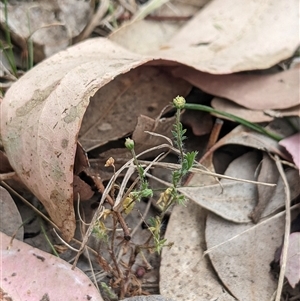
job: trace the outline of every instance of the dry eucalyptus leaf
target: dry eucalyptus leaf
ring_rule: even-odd
[[[247,109],[232,102],[226,99],[216,97],[212,99],[211,105],[212,107],[217,110],[235,115],[239,117],[247,120],[254,123],[264,122],[268,122],[274,119],[275,118],[265,114],[263,111],[259,110],[253,110]],[[221,118],[225,119],[227,118],[223,116]]]
[[[44,205],[51,218],[61,230],[64,237],[67,241],[73,237],[75,226],[75,218],[73,206],[73,176],[74,160],[77,144],[77,139],[83,116],[89,103],[90,97],[96,94],[100,88],[118,76],[142,64],[148,60],[124,50],[106,39],[99,38],[85,41],[53,56],[32,69],[11,86],[1,104],[1,134],[4,147],[10,163],[20,178]]]
[[[256,197],[257,189],[255,184],[239,182],[225,179],[221,179],[221,183],[211,185],[201,186],[201,182],[197,182],[194,180],[194,186],[187,186],[179,188],[180,192],[191,200],[195,202],[202,207],[228,220],[238,223],[243,223],[251,221],[248,216],[251,212],[256,202]],[[225,173],[228,176],[249,180],[253,180],[255,179],[254,175],[259,161],[259,156],[257,152],[249,152],[237,158],[230,164]]]
[[[295,165],[300,169],[300,153],[299,149],[300,141],[300,133],[297,133],[280,141],[279,144],[282,146],[292,155]]]
[[[9,236],[16,234],[16,238],[23,241],[24,231],[22,224],[23,222],[21,216],[17,207],[14,201],[10,195],[7,191],[7,190],[0,186],[0,216],[1,214],[0,223],[0,231],[4,233]]]
[[[279,0],[275,2],[271,0],[263,1],[215,0],[210,2],[193,18],[167,43],[163,49],[155,53],[156,56],[171,60],[179,61],[198,70],[215,74],[225,74],[247,70],[264,69],[268,68],[293,55],[299,45],[298,33],[299,31],[298,12],[299,4],[297,0],[286,1],[284,0]]]
[[[209,256],[216,271],[223,283],[227,288],[238,300],[249,301],[253,301],[270,300],[277,287],[277,283],[274,279],[270,272],[270,264],[274,257],[274,253],[282,241],[282,236],[284,232],[284,227],[285,211],[275,216],[256,225],[250,224],[235,224],[225,220],[213,214],[209,214],[206,223],[206,233],[205,233]]]
[[[209,261],[203,255],[205,248],[204,236],[206,211],[195,203],[190,202],[185,206],[175,206],[172,212],[165,237],[170,242],[174,243],[171,249],[164,248],[162,254],[162,259],[160,269],[160,292],[164,295],[171,298],[175,301],[203,301],[216,299],[222,301],[232,301],[235,299],[227,293],[219,282],[212,269]]]
[[[67,47],[71,42],[72,38],[79,34],[86,24],[91,10],[91,3],[83,1],[75,2],[71,0],[63,1],[44,1],[33,2],[24,1],[10,2],[8,5],[8,25],[14,41],[21,47],[23,51],[27,51],[27,47],[26,40],[31,37],[34,44],[34,58],[35,62],[39,62],[43,59]],[[1,3],[1,21],[3,28],[5,23],[4,4]]]
[[[262,111],[260,110],[248,109],[233,102],[226,99],[216,97],[211,101],[211,106],[217,110],[232,114],[247,120],[253,122],[253,123],[268,122],[272,120],[276,117],[277,118],[281,118],[287,116],[300,116],[300,105],[289,108],[282,110],[266,110]],[[226,119],[226,117],[222,116],[223,119]]]
[[[197,0],[197,5],[192,4],[180,1],[172,1],[172,4],[164,5],[152,13],[153,20],[149,20],[129,21],[113,32],[109,37],[109,39],[132,51],[143,54],[148,54],[161,48],[166,42],[172,38],[185,23],[187,21],[179,21],[184,17],[188,17],[194,15],[199,9],[199,7],[204,5],[207,0],[203,0],[201,1]]]
[[[233,297],[227,293],[219,282],[213,270],[209,261],[203,254],[206,248],[204,235],[205,229],[205,219],[208,212],[204,209],[189,200],[186,206],[175,206],[172,212],[168,225],[165,237],[169,242],[175,243],[170,249],[164,248],[162,252],[162,257],[160,271],[160,293],[171,298],[175,301],[204,301],[216,299],[222,301],[234,301]],[[215,178],[201,174],[197,174],[189,181],[189,185],[193,185],[196,183],[201,183],[200,185],[215,184]],[[207,160],[204,164],[213,171],[211,160]]]
[[[299,105],[298,88],[299,90],[299,68],[292,69],[274,74],[262,75],[254,74],[239,74],[217,75],[201,72],[194,69],[183,66],[173,70],[173,74],[188,81],[195,86],[209,94],[225,98],[231,100],[237,104],[249,109],[257,110],[276,109],[284,109]]]
[[[257,179],[258,182],[262,182],[276,184],[279,178],[279,172],[276,165],[274,160],[268,154],[264,153],[263,158],[261,162],[259,173]],[[255,207],[251,213],[250,216],[256,224],[259,220],[268,203],[269,203],[277,187],[272,187],[268,186],[258,185],[257,188],[258,195],[257,196],[257,203]]]
[[[177,32],[180,27],[179,22],[162,22],[160,21],[156,22],[149,20],[140,20],[133,23],[126,24],[112,33],[109,37],[109,39],[128,49],[137,53],[144,54],[149,54],[153,51],[157,50],[168,40]]]
[[[251,212],[255,204],[256,188],[254,184],[239,182],[234,183],[226,183],[221,186],[220,184],[212,185],[200,188],[198,187],[185,187],[178,189],[182,194],[204,208],[226,219],[236,223],[242,223],[249,222],[248,216]]]
[[[258,219],[260,214],[264,217],[268,216],[284,206],[285,196],[284,184],[280,176],[278,177],[278,172],[267,168],[266,173],[269,174],[277,175],[271,182],[277,185],[272,188],[273,194],[266,198],[266,204],[257,203],[258,191],[261,191],[260,196],[262,197],[261,193],[269,188],[268,186],[259,185],[248,183],[239,182],[227,179],[221,179],[220,184],[202,186],[201,181],[195,181],[193,186],[187,186],[179,188],[179,191],[191,200],[210,211],[227,220],[237,223],[246,223],[251,221],[251,216],[254,212],[254,218]],[[231,162],[225,172],[225,175],[240,179],[255,180],[255,173],[260,160],[259,152],[248,152]],[[291,200],[294,200],[300,193],[300,178],[295,169],[288,169],[286,173],[291,193]],[[265,182],[268,182],[268,179],[264,178]],[[259,178],[258,180],[264,181]]]
[[[281,177],[279,177],[275,190],[275,191],[272,197],[266,206],[265,210],[262,213],[262,217],[266,217],[275,212],[279,209],[284,207],[285,203],[285,190],[283,181]],[[289,187],[291,195],[291,200],[295,200],[300,194],[300,178],[299,171],[295,169],[289,168],[285,171],[285,175],[289,184]]]
[[[295,232],[291,234],[290,235],[289,239],[288,256],[286,267],[285,276],[292,287],[295,288],[296,284],[299,283],[300,279],[300,232]],[[282,265],[282,256],[280,260],[280,261]]]
[[[247,146],[264,151],[267,150],[272,153],[276,154],[285,159],[289,160],[289,156],[279,144],[275,140],[257,132],[255,132],[241,125],[240,125],[235,128],[229,133],[218,141],[209,151],[209,153],[213,153],[217,149],[225,145],[232,144],[242,145]]]
[[[95,286],[83,272],[76,267],[73,271],[70,264],[63,260],[15,239],[10,246],[10,237],[0,232],[1,248],[1,288],[6,295],[7,300],[83,300],[104,301]]]

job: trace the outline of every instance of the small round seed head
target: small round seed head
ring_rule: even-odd
[[[177,97],[173,99],[173,105],[178,109],[183,109],[186,102],[184,97],[180,96],[177,96]]]

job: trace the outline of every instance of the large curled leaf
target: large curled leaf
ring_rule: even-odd
[[[5,150],[11,164],[19,177],[44,205],[50,216],[61,230],[64,237],[68,242],[73,236],[75,228],[75,218],[73,206],[73,178],[74,160],[79,132],[82,124],[83,129],[80,133],[83,145],[89,148],[100,145],[110,139],[118,139],[134,130],[136,120],[139,114],[144,114],[152,116],[159,115],[161,109],[169,103],[175,95],[188,93],[190,85],[181,80],[176,79],[155,67],[140,67],[144,69],[129,71],[151,60],[129,52],[106,39],[100,38],[90,40],[72,47],[49,58],[28,72],[13,85],[6,94],[1,106],[1,133]],[[109,128],[111,136],[103,140],[102,133],[109,132]],[[91,101],[91,109],[86,111]],[[140,106],[140,101],[147,105]],[[144,110],[138,111],[139,106]],[[87,117],[83,119],[85,112]],[[90,136],[91,129],[94,130]]]
[[[48,253],[32,247],[26,243],[16,240],[10,246],[10,237],[0,232],[1,248],[1,264],[0,268],[1,280],[1,292],[7,298],[1,300],[25,300],[29,301],[46,300],[82,300],[103,301],[103,300],[93,283],[89,279],[82,271],[77,268],[73,270],[71,265],[65,261]]]

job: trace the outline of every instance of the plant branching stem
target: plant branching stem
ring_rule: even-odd
[[[114,211],[115,214],[123,230],[124,234],[124,239],[128,242],[131,238],[130,232],[123,217],[119,211]],[[95,177],[94,181],[98,189],[101,193],[104,193],[105,189],[105,188],[101,180],[96,177]],[[114,201],[108,194],[107,196],[107,200],[108,202],[112,207],[112,209],[114,205]]]

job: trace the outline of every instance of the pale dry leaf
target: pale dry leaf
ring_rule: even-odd
[[[73,236],[75,228],[75,218],[73,206],[73,172],[78,133],[80,128],[83,116],[89,103],[89,99],[103,86],[120,74],[125,73],[147,61],[146,59],[131,53],[117,46],[108,40],[100,38],[90,40],[72,47],[51,57],[29,71],[15,83],[6,94],[1,104],[1,134],[4,147],[10,163],[22,181],[36,196],[43,203],[51,218],[61,230],[65,239],[70,240]]]
[[[238,300],[249,301],[253,301],[270,300],[278,284],[270,273],[270,264],[274,257],[275,251],[282,242],[282,237],[284,230],[284,223],[285,211],[275,216],[256,225],[250,224],[242,224],[238,225],[225,220],[213,214],[209,214],[206,223],[206,239],[209,256],[216,271],[223,283],[227,288]],[[300,209],[294,209],[295,215]]]
[[[279,144],[282,146],[292,155],[295,165],[300,169],[300,133],[297,133],[280,141]]]
[[[275,2],[271,0],[264,1],[230,0],[215,0],[210,2],[192,19],[167,43],[163,49],[155,53],[156,57],[177,61],[201,71],[217,74],[225,74],[247,70],[264,69],[268,68],[293,55],[299,45],[299,41],[298,36],[299,26],[298,8],[299,4],[297,0],[293,0],[288,2],[281,0]]]
[[[212,107],[217,110],[235,115],[239,117],[247,120],[254,123],[264,122],[268,122],[274,119],[275,118],[265,114],[263,111],[259,110],[253,110],[247,109],[244,107],[238,105],[226,99],[216,97],[212,99],[211,105]],[[228,119],[224,116],[220,118],[226,119]]]
[[[238,223],[243,223],[251,221],[248,216],[255,206],[257,189],[255,184],[232,181],[227,179],[222,179],[220,183],[211,185],[201,186],[201,182],[194,182],[193,186],[189,185],[178,189],[181,193],[202,207],[228,220]],[[258,152],[249,152],[234,160],[228,167],[225,173],[226,176],[237,177],[242,179],[251,180],[255,180],[255,171],[259,162],[259,156]]]
[[[284,208],[285,202],[285,192],[284,185],[283,181],[281,177],[279,177],[274,194],[273,195],[262,214],[263,218],[269,216],[277,211],[282,208]],[[291,200],[295,200],[300,194],[300,178],[299,171],[295,169],[291,168],[287,168],[289,169],[285,170],[285,175],[289,184],[290,194],[291,192]]]
[[[275,184],[278,182],[279,177],[279,173],[276,165],[274,160],[267,153],[263,153],[263,157],[259,167],[259,173],[258,171],[257,181],[260,182]],[[267,205],[270,201],[276,190],[276,187],[272,186],[274,187],[259,185],[257,187],[257,203],[250,215],[254,223],[258,222],[261,216]]]
[[[300,105],[295,106],[287,109],[281,110],[266,110],[262,111],[260,110],[248,109],[242,106],[238,105],[233,102],[226,99],[216,97],[212,99],[211,105],[214,109],[235,115],[239,117],[247,120],[254,123],[267,122],[272,121],[275,117],[280,118],[287,116],[300,116]],[[222,116],[223,119],[228,119],[224,116]],[[216,115],[218,114],[213,114]]]
[[[198,6],[187,3],[183,3],[180,1],[172,1],[169,5],[164,5],[152,13],[151,15],[158,20],[149,20],[129,21],[113,32],[109,37],[109,39],[130,50],[142,54],[147,54],[151,55],[151,52],[156,51],[176,34],[180,28],[184,25],[186,21],[179,21],[183,17],[188,17],[193,15],[198,11],[199,7],[205,4],[206,0],[202,1],[197,0]]]
[[[20,213],[14,201],[6,189],[1,186],[0,187],[0,231],[4,233],[9,236],[16,234],[16,238],[22,241],[23,239],[24,233],[24,229],[22,225],[23,223]]]
[[[219,148],[225,145],[232,144],[242,145],[261,150],[265,151],[266,150],[272,153],[277,154],[281,157],[285,159],[289,160],[288,154],[284,151],[283,147],[280,146],[277,141],[262,134],[253,131],[241,125],[240,125],[235,128],[232,131],[222,138],[210,149],[208,154],[213,152]]]
[[[293,232],[295,233],[291,233],[289,238],[288,257],[286,265],[285,277],[286,277],[290,285],[294,288],[300,280],[300,232]],[[280,261],[282,265],[282,257]]]
[[[84,273],[76,267],[73,271],[70,264],[61,259],[15,239],[10,246],[10,237],[0,232],[1,246],[1,265],[0,270],[2,279],[1,284],[1,289],[13,300],[86,300],[103,301],[102,297],[94,285]]]
[[[204,301],[217,299],[221,301],[234,301],[233,297],[227,293],[217,279],[209,261],[203,255],[206,248],[204,235],[205,229],[205,220],[207,213],[205,209],[190,201],[184,206],[175,206],[172,212],[168,225],[165,237],[168,241],[174,243],[171,249],[163,248],[160,270],[160,292],[164,295],[174,299],[176,301]],[[198,184],[203,185],[216,183],[215,178],[200,174],[195,174],[188,184],[193,185]],[[213,171],[213,167],[210,158],[204,163],[209,169]]]
[[[171,298],[175,301],[204,301],[216,299],[222,301],[232,301],[235,299],[227,293],[219,282],[213,271],[209,262],[203,255],[205,248],[204,236],[206,211],[195,203],[190,202],[185,206],[175,206],[172,213],[165,236],[169,242],[174,243],[171,249],[163,248],[160,270],[160,291],[163,295]]]
[[[201,181],[195,181],[193,186],[187,186],[179,188],[179,191],[191,200],[195,202],[204,208],[227,220],[237,223],[247,223],[251,221],[251,214],[257,210],[264,217],[268,216],[284,206],[285,194],[284,185],[281,176],[272,182],[277,185],[271,188],[274,190],[272,195],[266,198],[267,203],[263,206],[259,205],[258,209],[254,209],[258,201],[258,189],[264,191],[268,186],[259,185],[248,183],[238,182],[227,179],[221,179],[220,184],[202,186]],[[259,152],[248,152],[231,162],[225,172],[226,176],[249,180],[255,180],[255,173],[260,160]],[[296,169],[289,169],[285,171],[288,180],[291,193],[291,199],[294,200],[300,193],[300,178]],[[274,175],[278,174],[275,170]],[[258,219],[256,215],[254,216]]]
[[[180,26],[177,22],[156,22],[148,20],[141,20],[136,22],[123,25],[123,26],[112,33],[109,37],[109,39],[130,50],[137,53],[144,54],[152,54],[150,53],[157,50],[177,32]]]
[[[255,110],[278,109],[285,109],[299,105],[298,88],[299,90],[299,69],[296,68],[273,74],[262,75],[254,74],[239,74],[217,75],[201,72],[194,69],[183,66],[182,67],[178,67],[173,70],[173,75],[184,79],[209,94],[225,98],[231,100],[237,104],[249,109]]]
[[[31,37],[34,44],[34,57],[35,62],[39,62],[46,57],[54,54],[70,45],[73,37],[79,34],[86,24],[91,10],[91,5],[89,2],[81,1],[75,3],[71,0],[63,1],[43,1],[36,2],[20,1],[15,3],[10,2],[8,6],[8,25],[11,31],[11,34],[14,40],[23,51],[28,51],[26,40]],[[0,16],[1,23],[4,24],[4,4],[0,3],[1,12]]]

